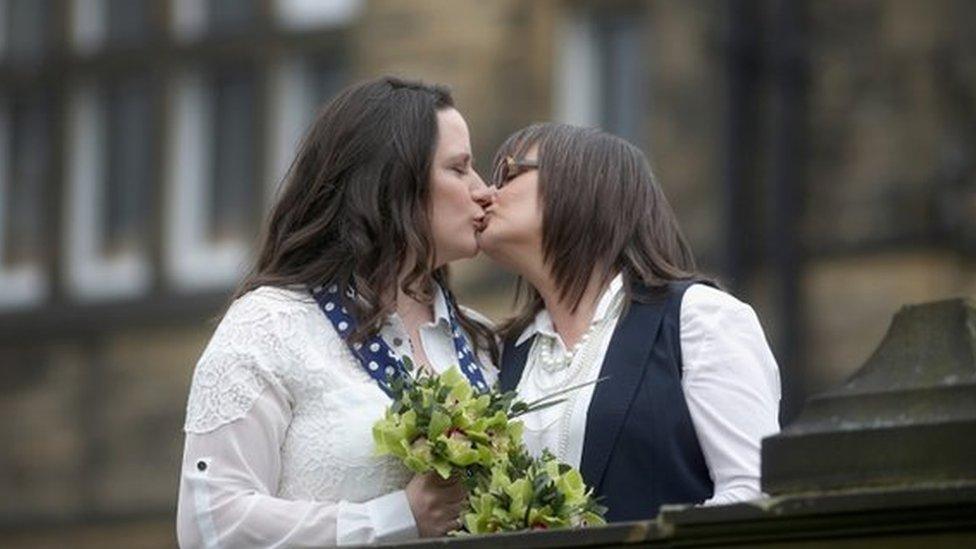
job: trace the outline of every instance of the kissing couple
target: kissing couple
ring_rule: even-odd
[[[643,152],[625,140],[597,129],[546,122],[519,129],[500,145],[486,180],[475,170],[468,127],[448,88],[388,76],[348,86],[323,106],[303,140],[264,226],[256,259],[196,365],[187,405],[177,522],[181,547],[326,546],[387,542],[442,535],[457,528],[468,497],[460,481],[411,472],[391,456],[375,456],[371,429],[391,402],[381,383],[387,376],[406,375],[404,359],[433,374],[459,365],[473,386],[515,389],[525,401],[604,376],[608,379],[569,394],[564,402],[524,417],[526,446],[535,454],[547,449],[580,472],[608,509],[608,522],[653,518],[663,503],[717,505],[760,497],[760,440],[778,431],[779,371],[755,312],[696,269],[693,254]],[[448,278],[449,263],[481,253],[519,276],[519,304],[514,316],[497,324],[456,302]]]

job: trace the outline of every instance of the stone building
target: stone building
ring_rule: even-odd
[[[835,383],[863,362],[900,304],[976,293],[976,5],[965,0],[772,1],[364,0],[1,0],[0,5],[0,392],[0,441],[0,545],[172,545],[183,410],[192,369],[251,251],[257,227],[314,108],[347,82],[388,72],[448,83],[470,124],[480,171],[487,173],[492,152],[508,133],[533,121],[551,119],[602,126],[645,148],[705,269],[756,308],[780,362],[784,381],[783,419],[794,417],[805,396]],[[511,277],[476,259],[454,270],[462,300],[500,319],[510,311]]]

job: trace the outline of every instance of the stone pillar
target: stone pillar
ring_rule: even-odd
[[[895,317],[884,340],[866,364],[837,389],[810,398],[797,420],[777,435],[764,440],[762,451],[762,483],[765,493],[778,494],[872,487],[968,483],[976,481],[976,305],[970,300],[957,299],[903,308]]]

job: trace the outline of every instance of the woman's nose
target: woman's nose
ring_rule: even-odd
[[[472,199],[481,205],[486,205],[492,201],[497,191],[494,187],[490,187],[485,184],[483,180],[477,172],[474,172],[476,182],[472,183],[471,191]]]

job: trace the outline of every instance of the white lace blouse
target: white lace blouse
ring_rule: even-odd
[[[372,424],[381,417],[390,400],[360,366],[309,293],[263,286],[233,302],[197,364],[191,386],[184,429],[186,434],[178,507],[177,532],[181,547],[304,547],[355,544],[408,539],[418,536],[414,520],[403,489],[413,475],[393,458],[373,455]],[[439,373],[456,364],[444,296],[437,291],[434,307],[435,322],[420,327],[420,337],[431,367]],[[392,315],[380,335],[393,350],[408,356],[412,354],[406,329],[397,315]],[[497,373],[485,356],[480,356],[487,382],[494,383]]]

